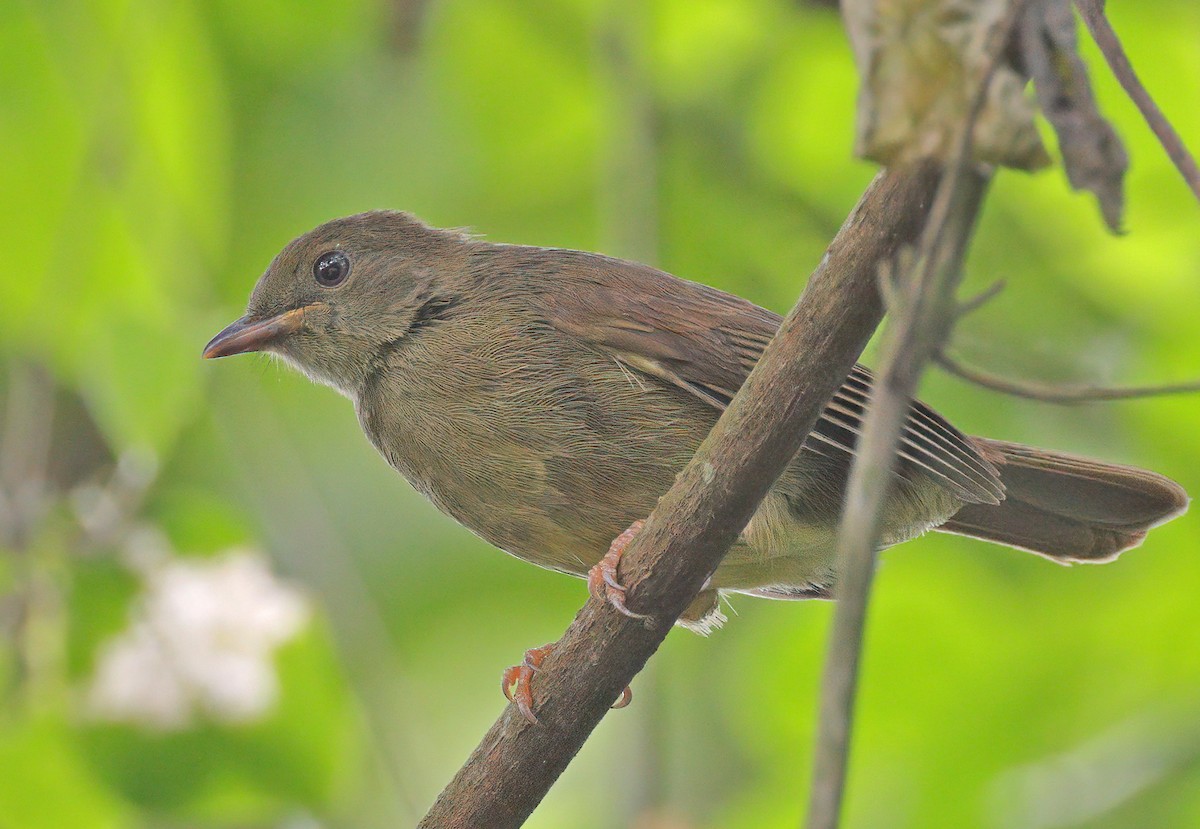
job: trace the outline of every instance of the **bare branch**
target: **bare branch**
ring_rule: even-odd
[[[988,30],[984,50],[987,59],[955,142],[955,149],[912,266],[895,269],[899,278],[888,291],[892,301],[885,336],[886,348],[864,421],[859,447],[850,473],[838,536],[837,565],[837,603],[821,685],[812,788],[806,823],[808,829],[836,829],[840,821],[863,635],[879,540],[883,531],[884,503],[889,490],[900,435],[925,364],[938,351],[960,311],[954,294],[961,277],[961,265],[989,179],[972,166],[972,137],[991,79],[1026,5],[1024,0],[1014,0],[1004,17]]]
[[[959,303],[956,312],[956,319],[966,316],[981,308],[1003,291],[1006,286],[1006,280],[1000,279],[975,296]]]
[[[1137,76],[1113,28],[1104,13],[1105,0],[1074,0],[1088,29],[1115,76],[1138,108],[1146,121],[1196,197],[1200,200],[1200,170],[1194,157]]]
[[[1012,379],[963,364],[942,350],[933,356],[933,361],[950,374],[966,381],[994,391],[1026,399],[1061,405],[1072,405],[1091,402],[1154,397],[1200,392],[1200,381],[1152,386],[1118,388],[1081,385],[1067,386]]]
[[[757,505],[809,433],[823,407],[849,371],[883,314],[875,279],[879,263],[919,238],[938,183],[938,166],[930,163],[885,172],[876,179],[837,235],[792,312],[729,407],[625,553],[621,566],[630,605],[640,611],[652,609],[658,624],[649,628],[625,617],[603,602],[590,598],[539,671],[532,691],[540,726],[532,726],[509,705],[421,822],[423,829],[507,829],[521,825],[574,756],[620,692],[650,657],[755,511]]]

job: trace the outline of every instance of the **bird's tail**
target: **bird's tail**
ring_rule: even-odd
[[[1062,563],[1108,561],[1140,543],[1150,529],[1185,512],[1190,500],[1181,486],[1166,477],[1150,471],[1005,442],[974,438],[982,453],[1000,469],[1007,496],[999,505],[967,504],[938,530],[992,541],[1037,553]]]

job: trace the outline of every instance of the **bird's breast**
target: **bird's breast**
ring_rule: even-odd
[[[491,543],[519,557],[555,569],[581,574],[599,559],[610,540],[633,521],[649,513],[716,418],[715,414],[660,386],[632,378],[617,364],[542,342],[509,351],[468,349],[435,367],[429,360],[413,359],[385,370],[357,402],[362,428],[382,455],[437,507]]]

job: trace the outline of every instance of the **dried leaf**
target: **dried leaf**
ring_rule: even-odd
[[[1108,121],[1099,113],[1086,71],[1076,47],[1076,26],[1069,0],[1033,0],[1022,22],[1021,44],[1024,61],[1035,86],[1038,102],[1057,134],[1069,182],[1074,189],[1092,191],[1097,197],[1104,220],[1112,232],[1120,232],[1124,201],[1123,184],[1128,158],[1121,141]]]
[[[1004,0],[844,0],[843,13],[861,77],[857,123],[857,153],[887,165],[930,157],[948,159],[954,151],[953,139],[970,110],[980,81],[992,59],[984,49],[988,34],[1009,12],[1010,4]],[[974,129],[974,152],[976,160],[1028,169],[1044,166],[1049,160],[1035,126],[1035,109],[1024,93],[1025,78],[1010,65],[997,66],[984,105]]]

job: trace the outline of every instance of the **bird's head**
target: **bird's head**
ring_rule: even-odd
[[[442,289],[446,274],[460,267],[466,248],[461,234],[430,228],[406,213],[378,211],[333,220],[295,239],[277,255],[252,291],[246,314],[225,328],[208,343],[202,355],[208,359],[261,350],[276,354],[315,379],[353,397],[386,350],[400,343],[428,312],[453,301]]]

